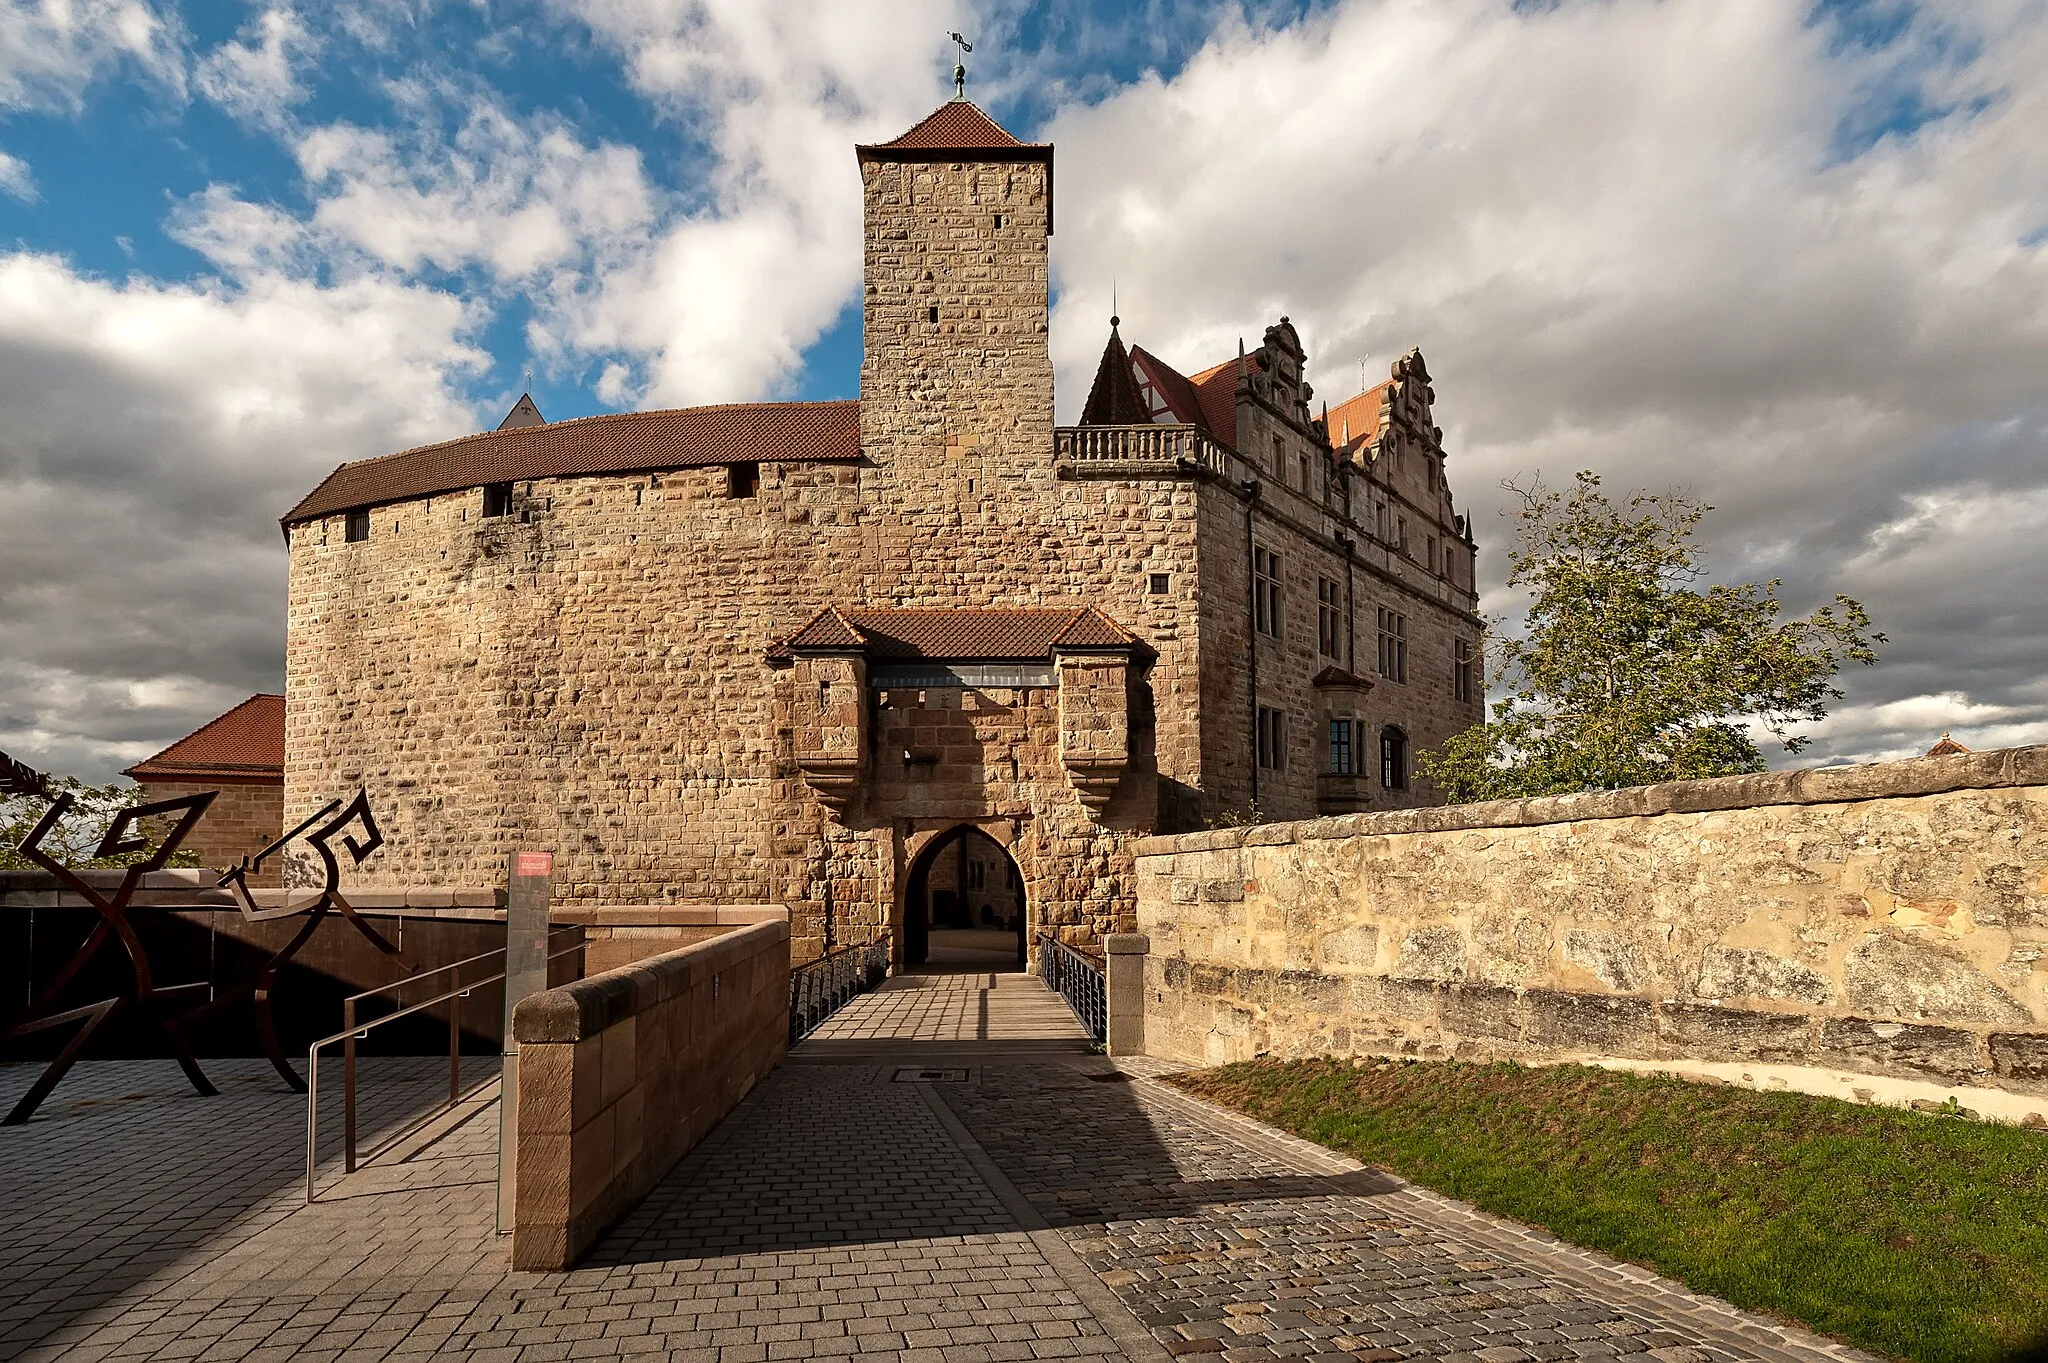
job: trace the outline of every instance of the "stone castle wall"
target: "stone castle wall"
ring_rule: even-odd
[[[2048,1096],[2048,746],[1853,768],[1687,782],[1608,793],[1378,814],[1151,839],[1139,845],[1139,926],[1149,938],[1144,1025],[1147,1052],[1198,1063],[1277,1055],[1386,1053],[1468,1057],[1615,1059],[1845,1073],[1843,1097],[1859,1092],[1857,1075]]]
[[[347,543],[342,515],[293,525],[288,609],[286,815],[293,818],[360,784],[369,787],[390,845],[369,870],[386,885],[496,884],[514,842],[556,850],[555,899],[564,904],[786,903],[796,958],[894,926],[918,852],[948,828],[972,822],[1012,851],[1025,882],[1030,923],[1083,941],[1131,926],[1136,902],[1134,840],[1243,809],[1252,729],[1243,670],[1246,575],[1237,489],[1208,472],[1166,466],[1080,473],[1055,459],[1047,299],[1050,166],[1038,162],[865,159],[865,343],[857,465],[762,461],[758,492],[737,496],[724,467],[541,480],[514,485],[511,515],[485,519],[480,488],[371,509],[369,539]],[[1127,691],[1065,658],[1058,687],[875,689],[850,658],[770,666],[769,647],[828,604],[846,609],[1093,605],[1153,651],[1129,667]],[[1342,579],[1336,507],[1328,489],[1274,489],[1259,512],[1262,542],[1280,552],[1289,578],[1286,648],[1261,663],[1261,694],[1290,711],[1288,770],[1262,789],[1267,811],[1312,814],[1328,744],[1315,675],[1317,571]],[[1409,685],[1380,688],[1374,717],[1407,706],[1417,747],[1476,718],[1430,671],[1431,632],[1472,628],[1466,598],[1421,582],[1412,596]],[[1415,566],[1362,546],[1353,599],[1360,672],[1371,670],[1374,553],[1388,590]],[[1358,762],[1380,803],[1414,797],[1378,793],[1374,742],[1362,736]],[[831,715],[805,700],[823,681]],[[832,790],[811,780],[838,761]],[[1120,772],[1104,744],[1128,747]]]

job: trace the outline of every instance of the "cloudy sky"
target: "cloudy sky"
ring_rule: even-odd
[[[1685,487],[1712,503],[1713,568],[1723,577],[1781,577],[1796,612],[1840,589],[1862,597],[1891,641],[1798,762],[1861,760],[1922,750],[1945,728],[1973,747],[2048,741],[2048,21],[2041,2],[1797,4],[1784,0],[1369,0],[1237,4],[894,0],[320,0],[0,0],[0,748],[46,768],[104,777],[282,676],[283,552],[275,518],[337,463],[493,425],[526,386],[551,419],[622,408],[855,393],[859,357],[857,141],[892,137],[950,93],[950,28],[975,39],[970,91],[1015,133],[1058,144],[1053,339],[1063,418],[1079,409],[1115,289],[1128,337],[1192,369],[1225,357],[1284,311],[1302,328],[1321,395],[1344,398],[1411,344],[1430,359],[1457,492],[1478,521],[1483,586],[1503,573],[1502,478],[1597,468],[1614,486]]]

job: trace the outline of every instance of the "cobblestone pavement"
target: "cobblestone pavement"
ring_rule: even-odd
[[[478,1100],[303,1204],[302,1102],[249,1066],[218,1100],[177,1101],[173,1065],[85,1065],[34,1125],[0,1131],[9,1205],[0,1208],[0,1358],[104,1360],[405,1360],[458,1356],[496,1363],[638,1355],[704,1363],[852,1357],[940,1363],[1082,1357],[1359,1360],[1644,1357],[1661,1360],[1807,1360],[1857,1357],[1421,1191],[1191,1098],[1089,1052],[1071,1018],[1030,979],[970,974],[906,979],[855,1003],[770,1077],[570,1274],[511,1273],[492,1227],[495,1105]],[[0,1067],[0,1099],[29,1081],[23,1067]],[[404,1106],[403,1075],[384,1085],[387,1118]]]

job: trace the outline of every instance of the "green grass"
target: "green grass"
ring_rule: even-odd
[[[1546,1228],[1565,1240],[1652,1268],[1697,1289],[1884,1354],[1932,1363],[2048,1358],[2048,1135],[2024,1129],[1794,1094],[1766,1093],[1573,1066],[1527,1068],[1506,1063],[1259,1061],[1177,1076],[1172,1082],[1195,1093],[1494,1213]]]

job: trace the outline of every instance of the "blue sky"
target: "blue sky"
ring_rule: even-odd
[[[859,363],[859,212],[852,143],[895,134],[950,94],[951,29],[974,39],[969,91],[1013,131],[1057,144],[1053,348],[1063,417],[1077,409],[1116,290],[1127,336],[1192,369],[1225,357],[1285,311],[1302,327],[1323,394],[1341,399],[1413,344],[1430,357],[1457,493],[1478,524],[1487,607],[1506,616],[1501,479],[1595,467],[1614,485],[1685,486],[1710,502],[1717,571],[1783,578],[1794,611],[1841,589],[1863,597],[1893,641],[1882,667],[1858,675],[1809,757],[1841,761],[1919,750],[1944,728],[1979,746],[2048,738],[2048,439],[2048,16],[2031,0],[1929,6],[1833,0],[1804,11],[1767,0],[1320,0],[1316,3],[645,0],[0,0],[0,748],[57,769],[105,775],[281,677],[283,556],[274,518],[335,464],[489,425],[528,386],[548,416],[716,401],[854,396]]]

